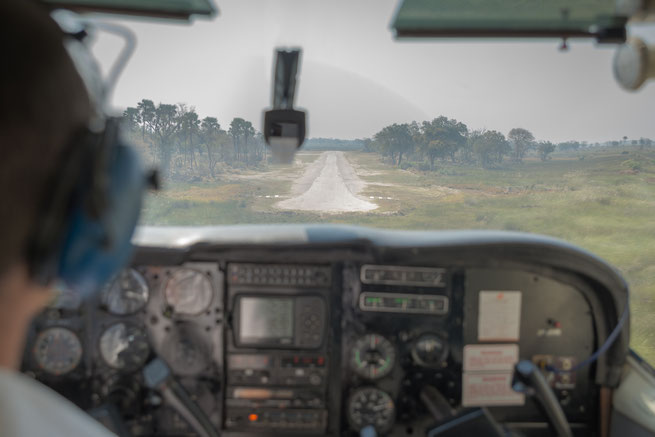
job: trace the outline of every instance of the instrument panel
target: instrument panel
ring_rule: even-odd
[[[379,435],[424,435],[436,423],[468,408],[487,407],[497,420],[514,431],[536,436],[548,427],[534,400],[511,390],[512,368],[519,359],[530,359],[541,365],[569,369],[593,353],[598,345],[598,322],[594,317],[593,287],[578,276],[518,263],[491,267],[473,262],[404,264],[397,258],[395,263],[324,249],[300,256],[305,262],[270,262],[278,257],[258,251],[250,258],[241,253],[232,260],[223,253],[202,252],[180,259],[149,261],[149,252],[136,256],[134,263],[111,280],[93,301],[76,301],[66,289],[34,323],[22,370],[56,389],[91,414],[112,418],[102,422],[119,435],[198,435],[181,413],[144,382],[143,369],[155,358],[163,359],[173,376],[222,435],[359,435],[360,429],[371,425]],[[544,372],[577,435],[594,435],[600,387],[591,367],[572,373]]]

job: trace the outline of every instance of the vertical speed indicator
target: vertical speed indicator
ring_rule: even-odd
[[[351,353],[351,366],[354,372],[361,377],[369,380],[373,380],[381,378],[389,374],[393,368],[395,361],[396,354],[395,349],[391,342],[384,337],[378,334],[367,334],[356,341],[353,346]]]

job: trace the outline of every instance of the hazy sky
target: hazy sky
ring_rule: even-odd
[[[396,0],[341,1],[295,0],[214,0],[221,13],[212,20],[199,19],[190,25],[166,21],[160,22],[124,21],[137,34],[138,46],[114,93],[114,105],[119,108],[134,106],[142,97],[165,103],[186,103],[195,107],[201,116],[216,116],[225,129],[233,117],[247,118],[260,130],[263,109],[270,104],[273,55],[277,46],[302,47],[303,52],[297,104],[309,112],[309,137],[359,138],[370,136],[387,124],[429,119],[441,115],[458,119],[474,129],[496,129],[506,134],[512,127],[523,127],[532,131],[538,139],[561,141],[569,139],[599,141],[621,138],[655,137],[655,81],[635,93],[623,91],[613,79],[611,62],[616,46],[598,46],[591,42],[571,41],[569,52],[560,52],[557,40],[527,42],[442,40],[395,41],[389,25],[397,4]],[[120,46],[120,39],[99,35],[94,49],[104,69],[112,62]],[[655,34],[649,28],[647,36]]]

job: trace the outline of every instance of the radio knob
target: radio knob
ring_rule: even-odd
[[[264,371],[260,373],[260,382],[263,384],[267,384],[269,381],[269,373],[265,371]]]
[[[314,398],[312,399],[311,399],[307,402],[308,406],[313,407],[319,407],[323,404],[322,403],[320,398]]]
[[[314,373],[309,376],[309,380],[310,384],[315,385],[320,385],[322,382],[322,377],[319,375],[315,373]]]

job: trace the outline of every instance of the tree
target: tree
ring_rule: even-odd
[[[471,138],[474,134],[474,132],[469,132],[466,136],[466,140],[463,144],[459,151],[460,161],[463,163],[474,163],[474,150],[473,152],[474,142]]]
[[[560,151],[576,151],[580,148],[581,144],[579,142],[575,141],[566,141],[568,142],[563,142],[558,144],[557,147]]]
[[[403,155],[410,153],[413,148],[414,144],[409,125],[407,124],[392,124],[394,125],[384,127],[383,129],[374,136],[375,140],[379,144],[384,155],[391,156],[392,162],[400,166],[402,162]]]
[[[444,158],[448,156],[454,161],[456,152],[465,145],[468,129],[466,125],[455,120],[441,116],[430,121],[424,121],[421,126],[420,135],[415,135],[416,141],[422,153],[429,159],[431,170],[434,170],[434,162],[436,158]]]
[[[488,168],[492,160],[492,148],[484,134],[484,132],[475,132],[471,137],[471,141],[473,145],[473,153],[477,158],[480,163],[481,167]]]
[[[255,136],[256,132],[251,122],[244,120],[241,127],[241,134],[243,138],[244,152],[244,160],[246,163],[250,163],[250,156],[252,155],[252,151],[249,148],[249,140]]]
[[[362,146],[363,151],[368,153],[373,152],[375,147],[373,139],[369,138],[365,138],[361,140]]]
[[[252,149],[255,162],[259,162],[262,161],[266,162],[267,152],[267,147],[265,139],[263,133],[256,131],[253,127],[254,132],[253,139],[253,145]]]
[[[412,122],[408,124],[408,126],[409,132],[413,139],[416,144],[416,142],[417,138],[421,135],[422,131],[422,126],[416,121],[412,121]]]
[[[517,162],[521,162],[525,154],[529,149],[533,147],[535,139],[531,132],[523,128],[514,128],[508,133],[508,138],[512,143],[514,147],[514,160]]]
[[[254,150],[249,150],[250,140],[254,138],[257,132],[250,121],[247,121],[242,118],[234,118],[230,124],[228,132],[232,138],[235,158],[238,161],[242,161],[248,164],[253,156],[256,157],[262,155],[261,146],[258,141]]]
[[[421,148],[423,152],[428,158],[430,162],[430,170],[434,172],[434,162],[436,158],[441,157],[441,158],[447,156],[450,148],[449,144],[445,141],[440,139],[436,139],[423,144]]]
[[[200,119],[193,106],[189,108],[184,104],[178,104],[177,114],[179,126],[178,133],[180,149],[184,157],[185,164],[188,163],[191,168],[197,167],[194,139],[198,137],[200,129]]]
[[[477,157],[482,167],[487,168],[493,163],[501,163],[505,154],[511,153],[511,147],[502,133],[495,131],[490,131],[478,132],[480,131],[472,133],[471,137],[471,141],[473,145],[473,152]]]
[[[544,141],[545,142],[540,142],[537,147],[538,152],[540,157],[542,161],[545,161],[549,159],[549,155],[554,152],[555,148],[554,144],[550,142]]]
[[[139,112],[139,120],[141,124],[142,130],[142,139],[145,140],[145,136],[146,132],[151,132],[153,127],[154,120],[156,115],[156,109],[154,104],[152,100],[142,99],[137,105],[137,109]]]
[[[240,158],[240,145],[243,129],[243,125],[245,124],[245,120],[241,118],[235,118],[231,121],[228,133],[232,138],[234,150],[234,159],[238,161]]]
[[[160,103],[156,108],[152,123],[153,135],[157,138],[159,160],[162,173],[165,177],[170,174],[170,167],[172,155],[173,139],[179,128],[178,112],[176,106],[171,104],[164,104]]]
[[[182,103],[175,105],[163,103],[155,105],[151,100],[143,99],[134,107],[129,107],[124,110],[123,121],[126,130],[138,133],[149,146],[163,177],[170,177],[175,170],[177,177],[195,177],[204,173],[215,178],[218,163],[237,160],[250,164],[265,160],[265,143],[262,135],[256,130],[251,122],[240,118],[235,118],[230,125],[230,134],[223,130],[215,117],[200,117],[193,106]]]
[[[139,110],[134,107],[129,107],[124,110],[122,117],[123,119],[123,124],[129,132],[133,132],[140,128],[139,123],[140,119],[139,114]]]
[[[225,154],[221,152],[225,144],[226,134],[221,128],[220,125],[215,117],[206,117],[201,121],[199,136],[207,151],[208,169],[211,176],[215,178],[215,167],[219,158],[223,159]]]
[[[492,154],[496,163],[502,163],[504,156],[510,154],[512,150],[511,146],[502,133],[495,131],[491,131],[487,134],[489,139],[489,140],[493,145],[492,150]]]

